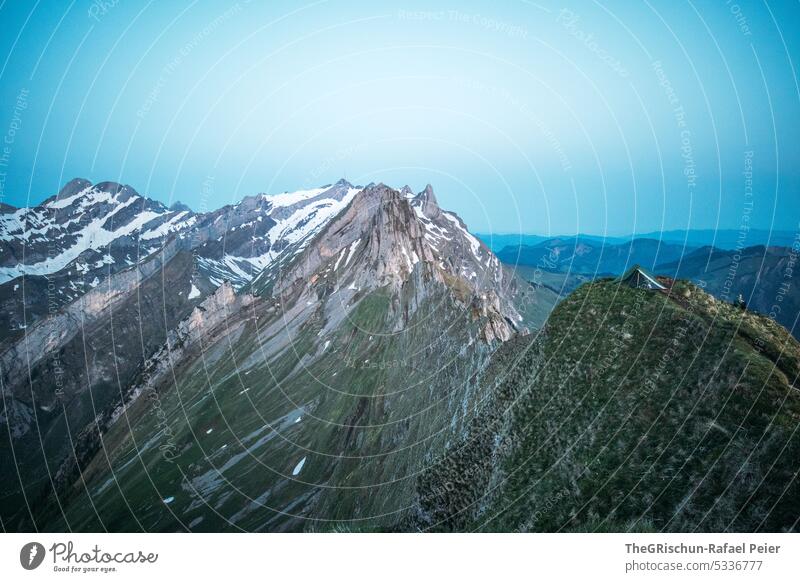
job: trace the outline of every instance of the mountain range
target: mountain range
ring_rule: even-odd
[[[796,231],[755,229],[747,227],[738,229],[712,229],[666,230],[621,236],[581,234],[569,235],[545,235],[518,233],[476,233],[476,236],[486,243],[493,252],[502,251],[505,247],[532,246],[553,239],[565,240],[580,239],[599,245],[616,245],[642,239],[648,239],[689,248],[696,247],[711,246],[724,250],[732,250],[748,246],[776,246],[791,247],[797,243],[798,236]]]
[[[4,208],[4,300],[13,305],[2,343],[3,421],[10,439],[3,443],[3,522],[16,529],[44,524],[76,524],[68,512],[104,504],[84,496],[117,496],[108,514],[88,517],[82,528],[132,527],[150,511],[161,514],[166,498],[175,497],[169,508],[194,506],[198,499],[180,495],[190,481],[206,495],[205,507],[221,506],[229,495],[223,465],[250,474],[263,456],[304,468],[303,479],[271,490],[272,504],[296,504],[298,514],[320,505],[320,489],[301,485],[305,479],[385,480],[384,496],[363,488],[362,513],[389,507],[398,493],[397,477],[454,434],[475,403],[474,378],[497,343],[541,326],[555,301],[555,294],[534,289],[503,266],[454,214],[440,209],[430,186],[418,194],[381,185],[355,187],[343,181],[317,189],[271,196],[258,195],[205,215],[165,208],[123,185],[75,180],[41,206],[26,210]],[[148,464],[179,456],[182,463],[169,463],[162,482],[129,512],[122,484],[144,494],[141,479],[153,480]],[[255,504],[252,516],[239,516],[250,527],[290,527],[298,518],[288,511],[263,519],[264,508]],[[406,461],[384,464],[384,457],[404,442]],[[352,475],[354,458],[373,462],[375,470]],[[275,431],[292,423],[291,448]],[[110,473],[110,477],[90,488],[89,476]],[[39,451],[22,459],[17,451]]]
[[[632,252],[679,262],[673,275],[690,263],[672,244],[628,241],[585,279],[558,268],[533,273],[501,261],[455,214],[440,207],[430,185],[420,192],[378,184],[354,186],[344,181],[310,190],[252,197],[204,214],[162,205],[123,185],[72,180],[56,195],[30,209],[0,208],[0,295],[4,306],[0,347],[0,520],[5,531],[186,531],[647,530],[796,530],[797,501],[795,432],[800,402],[795,386],[800,360],[797,341],[770,318],[719,300],[692,283],[662,277],[666,292],[635,289],[598,276],[623,267]],[[601,264],[589,241],[554,241],[534,259],[560,257],[581,265]]]

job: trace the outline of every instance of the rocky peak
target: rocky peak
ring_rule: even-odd
[[[57,194],[46,199],[42,204],[43,206],[47,206],[52,202],[66,198],[72,197],[80,192],[84,191],[92,186],[91,182],[82,178],[74,178],[63,186]]]
[[[424,190],[418,194],[418,195],[423,202],[433,204],[439,206],[433,190],[431,184],[427,184]]]
[[[166,209],[164,205],[157,201],[143,198],[135,189],[130,186],[111,181],[100,182],[94,185],[84,179],[76,178],[67,183],[56,195],[45,200],[40,206],[53,210],[62,215],[69,215],[79,211],[84,213],[98,207],[105,207],[110,208],[116,205],[130,203],[134,200],[138,199],[146,202],[148,206]]]
[[[441,218],[441,211],[431,185],[429,183],[424,190],[416,195],[414,199],[414,205],[419,206],[424,215],[432,219],[437,218]]]
[[[191,212],[191,208],[187,205],[183,203],[180,201],[176,201],[170,205],[169,209],[172,211],[182,211]]]
[[[344,178],[341,178],[334,184],[331,186],[338,187],[342,187],[353,188],[354,186],[348,181]]]
[[[400,294],[410,283],[416,294],[426,296],[432,291],[425,288],[432,284],[447,287],[450,295],[489,323],[483,337],[488,341],[508,339],[514,332],[520,318],[509,296],[508,277],[493,254],[468,232],[457,216],[440,210],[430,187],[413,198],[380,182],[359,191],[344,211],[336,217],[289,269],[275,275],[271,293],[285,302],[300,293],[296,300],[312,304],[323,288],[338,294],[343,303],[350,304],[360,296],[378,289],[389,289],[391,294]]]

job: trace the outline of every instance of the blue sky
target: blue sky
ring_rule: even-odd
[[[419,189],[432,182],[442,206],[457,211],[474,231],[501,232],[621,234],[683,228],[738,228],[745,219],[751,227],[796,230],[800,219],[800,93],[795,69],[800,62],[799,5],[793,2],[403,2],[178,2],[76,1],[71,3],[6,1],[0,5],[0,133],[0,196],[15,207],[40,202],[73,177],[120,181],[165,202],[180,200],[201,211],[259,192],[277,192],[330,183],[343,176],[356,183],[376,181]]]

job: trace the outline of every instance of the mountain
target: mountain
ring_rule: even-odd
[[[351,200],[359,189],[344,181],[323,188],[271,196],[261,195],[246,197],[240,202],[209,213],[195,214],[180,204],[169,209],[159,202],[141,196],[131,187],[109,182],[93,185],[81,178],[70,182],[56,195],[34,208],[16,209],[6,205],[0,211],[0,303],[3,308],[0,318],[0,345],[20,338],[27,327],[99,287],[114,288],[108,278],[118,273],[135,271],[150,262],[170,244],[173,252],[188,251],[196,258],[189,293],[197,301],[227,280],[237,289],[247,283],[275,258],[299,248],[328,220]]]
[[[196,222],[196,216],[187,211],[171,211],[158,202],[142,197],[131,188],[110,182],[100,183],[94,186],[85,180],[75,179],[68,183],[59,193],[33,208],[17,209],[4,205],[0,213],[0,346],[23,337],[25,329],[46,316],[57,311],[96,287],[110,275],[137,264],[162,247],[171,233],[180,233]]]
[[[798,244],[792,248],[755,246],[737,250],[722,250],[707,246],[690,253],[680,261],[659,265],[655,270],[660,274],[692,281],[716,297],[731,303],[741,295],[751,309],[771,317],[784,326],[796,337],[800,337],[800,326],[797,321],[800,314],[800,293],[796,291],[795,272],[798,256]]]
[[[190,211],[170,211],[161,203],[142,197],[132,188],[111,182],[103,182],[94,186],[85,180],[75,179],[70,182],[55,196],[49,198],[37,207],[20,209],[4,206],[0,211],[0,282],[4,283],[21,275],[56,275],[69,266],[87,275],[106,266],[112,266],[112,272],[134,263],[142,253],[146,255],[160,247],[169,232],[181,232],[197,220]],[[65,302],[74,297],[78,290],[57,288],[67,294]]]
[[[690,250],[683,245],[667,243],[654,239],[639,239],[617,244],[609,244],[603,241],[579,236],[575,237],[548,239],[532,246],[527,245],[507,246],[497,253],[499,259],[509,265],[533,267],[545,271],[597,276],[622,273],[635,264],[651,269],[656,265],[677,260]]]
[[[416,514],[404,527],[411,529],[457,531],[696,531],[765,532],[797,531],[800,512],[800,483],[798,479],[800,400],[796,382],[800,371],[800,345],[785,329],[768,318],[715,299],[690,283],[677,281],[669,294],[629,288],[607,279],[582,286],[556,307],[542,333],[510,340],[494,354],[482,381],[486,399],[465,436],[449,445],[448,452],[430,464],[417,481]]]
[[[464,429],[480,398],[475,388],[490,354],[503,342],[541,326],[555,301],[553,291],[532,287],[503,266],[454,214],[440,209],[430,186],[418,194],[378,184],[359,189],[343,181],[331,186],[278,196],[255,196],[207,214],[192,214],[190,224],[167,214],[159,219],[175,226],[158,248],[150,242],[133,265],[110,263],[103,280],[37,319],[18,337],[7,337],[0,358],[3,386],[2,432],[2,517],[5,528],[62,530],[301,529],[355,519],[383,527],[412,503],[414,471]],[[130,218],[141,226],[110,240],[105,220],[99,237],[73,236],[83,247],[63,243],[58,261],[32,261],[8,267],[38,272],[3,283],[3,291],[37,277],[74,276],[76,263],[94,252],[122,258],[116,244],[142,246],[141,235],[159,229],[143,216]],[[122,190],[99,185],[56,197],[89,210],[104,193]],[[114,217],[123,210],[97,208]]]

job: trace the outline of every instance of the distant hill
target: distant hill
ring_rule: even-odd
[[[630,240],[630,237],[608,237],[593,235],[577,234],[579,235],[559,235],[513,234],[486,234],[476,233],[476,237],[486,244],[492,251],[496,253],[506,247],[525,246],[535,246],[543,242],[554,239],[558,239],[565,240],[578,238],[596,243],[618,244]]]
[[[691,247],[712,246],[725,250],[734,250],[738,248],[762,245],[767,246],[781,246],[790,247],[800,241],[797,231],[762,230],[754,229],[745,231],[735,230],[712,230],[680,230],[646,233],[637,235],[633,238],[652,238],[675,244],[685,244]]]
[[[598,240],[582,237],[552,238],[534,245],[507,246],[497,253],[498,258],[506,264],[540,268],[544,271],[590,275],[618,275],[634,264],[639,264],[651,270],[658,264],[679,260],[689,249],[681,244],[667,243],[653,239],[641,239],[615,244]]]

